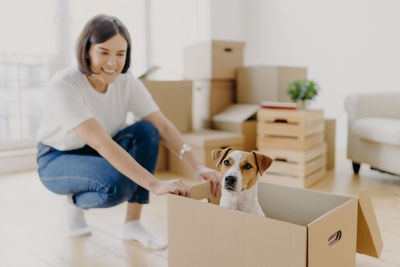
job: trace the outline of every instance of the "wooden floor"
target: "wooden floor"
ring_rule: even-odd
[[[35,171],[31,171],[0,176],[0,266],[97,266],[167,266],[167,250],[161,251],[154,251],[144,248],[134,241],[122,241],[119,237],[120,228],[125,216],[125,204],[113,208],[100,210],[88,210],[86,216],[88,223],[92,230],[92,236],[77,238],[69,238],[66,232],[66,224],[62,207],[63,198],[47,191],[40,183]],[[370,170],[366,166],[362,166],[359,176],[353,176],[350,162],[346,160],[344,150],[338,150],[335,170],[328,171],[327,178],[312,188],[314,189],[350,195],[356,195],[360,190],[368,188],[370,192],[384,240],[384,250],[380,260],[362,255],[357,255],[357,267],[389,266],[400,266],[400,178]],[[151,196],[151,203],[144,208],[142,220],[147,227],[160,235],[167,236],[166,203],[166,196]],[[160,177],[168,178],[176,176],[169,173],[161,173]]]

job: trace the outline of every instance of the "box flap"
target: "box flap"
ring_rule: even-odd
[[[137,77],[141,80],[163,81],[178,81],[183,80],[183,76],[174,72],[173,71],[161,66],[154,65]]]
[[[151,67],[145,71],[145,72],[138,76],[138,79],[147,79],[148,76],[157,71],[162,67],[155,65]]]
[[[210,147],[233,146],[236,144],[243,144],[243,137],[241,134],[228,132],[224,131],[212,130],[205,129],[203,130],[196,131],[189,133],[183,135],[184,140],[189,144],[195,147],[201,147],[199,148]]]
[[[222,111],[222,112],[214,116],[213,115],[213,120],[216,121],[222,121],[227,122],[240,123],[245,121],[249,119],[253,116],[255,116],[260,107],[259,105],[253,104],[235,104],[231,106],[230,106]]]
[[[200,200],[204,199],[208,199],[209,202],[214,204],[219,205],[219,198],[214,196],[211,192],[211,185],[209,181],[206,181],[206,182],[194,185],[193,187],[192,185],[190,192],[189,197],[193,199]]]
[[[383,248],[383,243],[379,227],[377,222],[375,213],[367,190],[360,192],[358,199],[358,217],[357,240],[357,252],[363,254],[379,258]]]

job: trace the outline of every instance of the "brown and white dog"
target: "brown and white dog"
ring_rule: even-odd
[[[212,156],[216,164],[217,169],[221,174],[223,178],[222,183],[222,192],[220,202],[220,206],[243,211],[262,216],[266,216],[260,206],[257,195],[258,189],[258,179],[272,163],[272,159],[261,153],[253,151],[254,152],[248,152],[233,150],[230,147],[225,149],[217,149],[212,151]]]

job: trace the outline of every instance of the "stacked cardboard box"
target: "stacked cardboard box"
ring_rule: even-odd
[[[191,140],[196,139],[195,143],[204,142],[203,148],[192,150],[201,161],[204,157],[200,151],[212,141],[228,146],[225,140],[232,140],[232,133],[212,131],[207,134],[207,142],[204,141],[203,132],[191,132],[201,130],[205,128],[211,128],[211,117],[234,103],[235,77],[235,70],[243,65],[243,51],[244,43],[239,42],[221,41],[212,40],[191,45],[184,48],[184,80],[147,80],[158,76],[162,70],[153,67],[140,78],[164,114],[177,128],[183,134],[191,133]],[[167,170],[187,176],[193,176],[191,170],[173,153],[167,151],[165,146],[160,144],[159,157],[156,171]],[[235,137],[242,138],[237,133]],[[242,142],[239,147],[243,149]],[[222,146],[217,144],[214,148]]]
[[[243,53],[244,43],[231,41],[221,41],[214,40],[197,43],[185,47],[183,56],[184,62],[184,78],[193,80],[194,85],[193,98],[193,126],[194,130],[198,130],[212,127],[212,116],[218,113],[235,102],[235,87],[236,69],[243,66]]]
[[[298,79],[307,79],[307,69],[303,67],[270,66],[251,66],[249,67],[242,67],[237,70],[237,102],[247,104],[260,104],[261,101],[279,101],[288,102],[290,99],[287,94],[287,88],[288,84]]]
[[[173,109],[179,110],[179,114],[171,114],[170,120],[175,123],[174,120],[180,122],[182,121],[188,122],[187,116],[191,116],[190,128],[177,127],[181,132],[186,143],[192,145],[192,151],[200,163],[210,168],[215,168],[211,158],[211,150],[218,148],[222,148],[230,146],[236,149],[244,149],[243,144],[244,140],[241,134],[233,133],[224,131],[206,130],[212,127],[211,122],[212,116],[220,112],[227,107],[234,103],[235,76],[235,70],[243,65],[243,51],[244,43],[239,42],[219,41],[213,40],[189,45],[184,48],[184,78],[191,81],[191,100],[183,96],[178,96],[179,92],[170,92],[170,96],[161,96],[156,103],[165,103],[171,110],[171,101],[165,101],[171,97],[176,97],[181,101],[185,101],[188,103],[178,103]],[[170,151],[167,154],[167,169],[172,172],[187,177],[193,177],[193,170],[174,153]],[[187,108],[189,104],[191,107],[189,112]],[[184,95],[186,92],[181,91]],[[172,117],[176,117],[172,121]]]
[[[327,146],[324,140],[324,133],[325,123],[322,110],[298,110],[266,109],[259,109],[258,115],[257,134],[257,144],[258,150],[265,153],[271,157],[274,161],[262,178],[263,180],[275,183],[301,187],[308,187],[317,182],[324,177],[326,173],[327,157]]]
[[[248,67],[239,67],[236,71],[236,90],[235,92],[237,104],[231,105],[218,114],[213,117],[213,128],[228,131],[241,132],[245,137],[245,151],[256,150],[256,117],[257,111],[260,107],[261,101],[288,101],[286,90],[287,85],[294,80],[307,77],[307,69],[299,67],[265,66],[252,66]]]
[[[210,168],[215,168],[214,162],[212,158],[211,151],[215,149],[221,148],[225,148],[229,146],[235,149],[239,150],[243,150],[244,146],[244,137],[240,134],[228,132],[211,130],[201,130],[188,133],[182,135],[186,143],[192,146],[192,151],[200,163]],[[178,156],[171,152],[169,152],[168,159],[168,169],[175,173],[179,174],[185,177],[194,177],[193,171],[186,163],[180,160]]]
[[[255,104],[233,104],[227,108],[217,115],[213,116],[213,125],[215,129],[232,132],[241,133],[244,138],[244,151],[250,151],[256,150],[256,131],[257,125],[256,116],[258,109],[259,111],[260,106]]]
[[[146,80],[144,76],[141,80],[150,93],[162,112],[177,128],[182,133],[192,132],[192,111],[193,85],[192,81],[182,80],[171,81],[161,80],[163,81]],[[166,147],[162,144],[160,144],[158,160],[156,168],[156,171],[164,171],[168,170],[168,153]]]

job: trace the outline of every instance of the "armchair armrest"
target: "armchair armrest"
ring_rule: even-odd
[[[349,121],[354,121],[360,118],[367,117],[376,117],[393,118],[400,119],[400,92],[393,92],[391,93],[366,93],[352,94],[346,97],[345,102],[345,109],[348,114]]]

